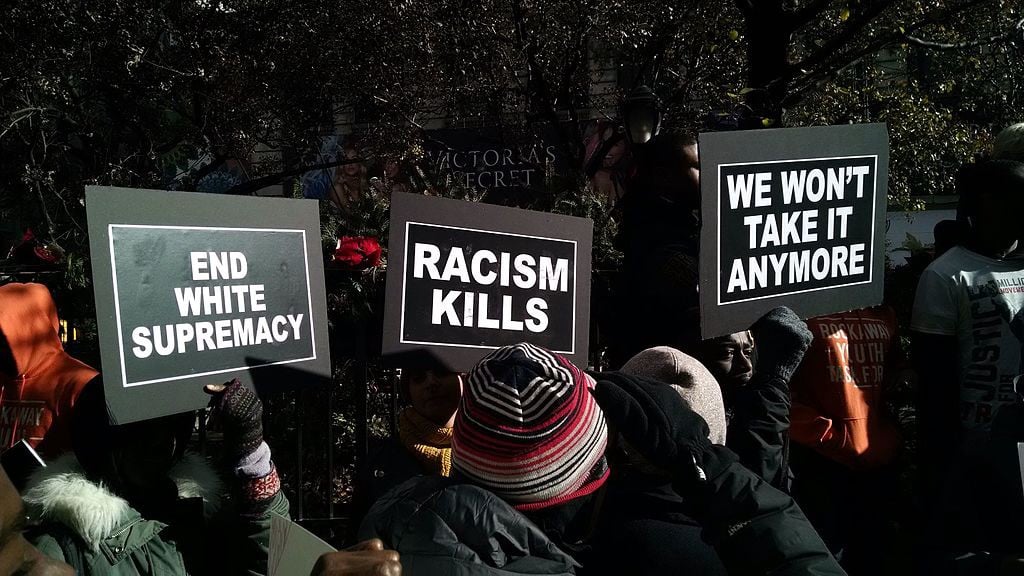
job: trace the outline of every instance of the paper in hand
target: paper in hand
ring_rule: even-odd
[[[334,548],[307,530],[284,516],[274,514],[271,519],[271,527],[268,572],[269,576],[285,576],[306,575],[310,574],[318,558],[325,553],[337,551]]]

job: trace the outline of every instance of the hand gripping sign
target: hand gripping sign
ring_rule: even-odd
[[[707,338],[744,330],[770,308],[786,304],[804,318],[876,305],[882,301],[888,143],[884,124],[870,124],[701,134],[700,141],[702,216],[700,279],[702,335]]]
[[[525,341],[559,352],[586,365],[589,330],[589,308],[592,224],[591,220],[469,202],[405,194],[395,195],[392,201],[383,352],[392,355],[426,349],[452,369],[467,370],[493,348]]]
[[[314,201],[260,198],[112,188],[89,187],[86,195],[106,399],[118,424],[204,407],[209,400],[201,386],[238,377],[249,381],[252,370],[264,372],[287,365],[315,379],[330,376],[318,207]]]

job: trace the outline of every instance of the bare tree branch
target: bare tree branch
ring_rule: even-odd
[[[924,19],[901,30],[895,30],[887,34],[883,34],[873,39],[861,48],[840,52],[835,51],[843,45],[831,41],[823,46],[812,55],[800,62],[792,65],[792,70],[800,70],[800,75],[794,80],[789,92],[787,104],[792,104],[807,90],[820,80],[843,69],[869,55],[876,53],[886,46],[904,41],[906,36],[927,26],[946,21],[964,11],[994,0],[968,0],[963,3],[934,12]],[[856,33],[840,35],[845,38],[844,44],[854,38]],[[858,29],[865,27],[868,22],[863,22]],[[890,4],[892,0],[885,0],[882,4]],[[781,78],[775,81],[789,80]]]
[[[877,0],[855,15],[850,19],[839,33],[826,42],[813,53],[801,61],[791,65],[790,71],[812,69],[823,64],[831,59],[877,17],[895,2],[895,0]]]
[[[945,43],[925,40],[907,33],[904,38],[907,42],[926,49],[935,50],[959,50],[966,49],[988,45],[1010,40],[1016,36],[1020,36],[1024,28],[1024,18],[1016,23],[1012,29],[1002,34],[995,35],[984,38],[971,41],[952,43]]]

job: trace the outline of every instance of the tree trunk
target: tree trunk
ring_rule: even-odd
[[[746,95],[746,102],[752,111],[750,117],[745,119],[741,127],[748,129],[780,125],[788,82],[786,78],[789,73],[789,46],[791,39],[790,24],[780,2],[750,2],[744,9],[747,44],[748,66],[748,86],[751,90]]]

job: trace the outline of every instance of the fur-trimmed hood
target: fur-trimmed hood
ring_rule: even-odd
[[[68,453],[34,473],[23,496],[28,512],[34,521],[59,523],[72,530],[94,549],[102,542],[114,535],[125,526],[139,519],[140,515],[126,500],[113,493],[103,484],[89,481],[74,454]],[[188,453],[171,471],[170,475],[177,485],[179,498],[203,498],[206,516],[214,514],[220,506],[223,486],[218,474],[202,456]]]

